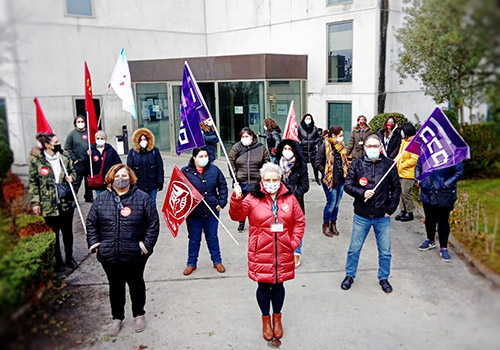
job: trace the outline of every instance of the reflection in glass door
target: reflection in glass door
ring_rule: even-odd
[[[294,109],[296,114],[297,124],[300,125],[301,119],[301,104],[300,81],[269,81],[267,92],[269,101],[268,108],[268,114],[271,118],[275,119],[283,133],[291,102],[294,101]]]
[[[146,83],[136,83],[138,122],[139,126],[147,128],[155,135],[155,144],[160,150],[169,152],[171,151],[170,134],[170,126],[167,88],[167,84],[161,83]]]

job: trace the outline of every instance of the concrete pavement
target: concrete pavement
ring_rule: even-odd
[[[418,349],[422,348],[449,349],[500,349],[500,290],[472,270],[451,250],[453,261],[447,264],[441,261],[438,249],[420,253],[417,248],[425,238],[423,225],[418,218],[409,224],[392,221],[392,270],[390,280],[395,291],[390,294],[383,293],[377,281],[377,250],[372,230],[361,254],[357,278],[349,292],[340,289],[352,227],[352,198],[345,193],[342,200],[338,223],[340,237],[327,238],[321,233],[322,213],[325,200],[322,188],[313,183],[306,197],[306,231],[304,236],[302,265],[296,270],[296,279],[285,283],[286,297],[283,309],[284,336],[281,349]],[[237,223],[230,220],[226,206],[220,217],[239,242],[238,247],[220,227],[219,237],[226,273],[220,274],[213,268],[205,242],[201,246],[198,268],[191,276],[183,276],[187,255],[187,232],[185,224],[181,226],[178,237],[174,240],[161,217],[161,233],[156,248],[146,267],[147,302],[146,306],[148,327],[144,333],[134,334],[129,298],[127,302],[125,326],[116,340],[104,337],[110,319],[110,307],[108,302],[106,277],[95,257],[86,253],[83,234],[76,234],[76,256],[81,266],[67,278],[66,282],[73,293],[73,303],[77,303],[81,327],[68,336],[73,339],[83,339],[83,344],[73,346],[80,349],[138,349],[141,344],[149,349],[267,349],[267,342],[262,338],[260,312],[255,299],[256,284],[247,277],[247,227],[243,234],[236,233]],[[182,168],[188,158],[164,157],[166,168],[165,175],[170,176],[174,161]],[[163,204],[165,190],[158,195],[158,211]],[[217,165],[228,175],[226,163],[216,160]],[[83,204],[86,212],[90,204]]]

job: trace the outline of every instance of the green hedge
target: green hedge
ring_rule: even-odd
[[[500,137],[497,133],[494,126],[494,122],[488,122],[484,124],[463,124],[460,132],[470,148],[471,158],[464,161],[465,177],[470,178],[493,177],[500,175]]]
[[[36,216],[28,214],[20,214],[18,215],[17,215],[15,220],[15,224],[18,230],[19,230],[28,226],[31,224],[38,223],[45,223],[44,217],[40,216]]]
[[[394,117],[396,122],[397,126],[401,126],[404,123],[409,121],[407,119],[403,114],[394,112],[392,113],[382,113],[377,115],[370,120],[369,124],[370,126],[375,132],[382,128],[385,120],[387,118],[390,116]]]
[[[5,178],[12,165],[14,160],[13,155],[13,153],[8,144],[5,140],[0,140],[0,180]]]
[[[55,241],[55,235],[51,232],[30,236],[20,240],[17,246],[11,251],[2,257],[0,261],[0,313],[9,312],[28,301],[33,294],[52,272]]]

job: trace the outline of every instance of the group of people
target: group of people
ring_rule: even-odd
[[[382,290],[388,294],[393,290],[389,281],[391,257],[390,216],[400,207],[396,220],[412,221],[414,208],[412,190],[422,166],[418,157],[403,151],[416,133],[414,127],[408,123],[398,127],[394,117],[387,118],[382,129],[376,133],[368,126],[366,117],[359,116],[347,146],[343,140],[344,130],[339,126],[333,126],[325,132],[315,126],[312,115],[305,114],[299,126],[299,142],[281,138],[277,124],[272,118],[265,119],[267,148],[257,140],[258,136],[250,127],[243,128],[228,157],[230,172],[235,174],[232,185],[234,190],[229,200],[229,214],[232,220],[239,222],[238,231],[243,233],[247,217],[249,225],[248,254],[248,276],[257,283],[257,302],[262,314],[263,337],[267,340],[279,339],[283,336],[282,311],[285,295],[284,282],[294,278],[295,269],[301,265],[302,242],[305,226],[305,195],[309,190],[308,162],[312,166],[316,183],[322,186],[326,199],[323,214],[322,233],[329,237],[339,235],[338,212],[344,189],[354,200],[354,215],[351,241],[347,254],[345,279],[341,282],[341,289],[349,290],[354,281],[362,247],[370,229],[374,229],[379,255],[378,279]],[[159,219],[156,207],[156,195],[164,186],[163,162],[153,135],[148,129],[140,128],[132,136],[132,148],[127,157],[127,165],[123,164],[113,147],[106,143],[106,134],[100,130],[96,134],[96,143],[89,150],[84,118],[79,116],[75,120],[75,128],[68,137],[65,146],[69,158],[65,156],[56,134],[38,133],[39,147],[34,150],[29,172],[29,190],[31,205],[35,214],[43,216],[56,235],[56,271],[78,267],[72,253],[74,198],[67,193],[67,186],[72,182],[77,193],[82,181],[89,177],[90,163],[94,174],[100,174],[103,181],[94,198],[85,194],[85,200],[93,202],[86,220],[88,245],[91,252],[96,254],[108,279],[112,321],[108,334],[115,336],[120,332],[125,315],[125,285],[129,286],[135,332],[141,332],[146,328],[145,311],[146,292],[143,274],[147,260],[151,256],[159,234]],[[187,165],[181,171],[206,199],[186,219],[188,234],[188,257],[184,275],[190,275],[196,270],[203,232],[213,265],[218,273],[225,273],[217,234],[219,213],[228,204],[228,185],[222,172],[213,162],[219,140],[211,119],[201,123],[206,146],[194,149]],[[426,250],[436,247],[435,235],[438,228],[442,260],[451,261],[447,248],[449,232],[449,215],[457,196],[456,184],[463,172],[462,164],[435,172],[419,184],[426,220],[427,240],[417,249]],[[62,233],[66,255],[64,264],[59,246],[59,229]]]

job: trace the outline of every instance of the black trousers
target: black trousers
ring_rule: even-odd
[[[256,294],[258,304],[263,316],[269,315],[270,309],[271,302],[273,307],[273,312],[277,314],[281,313],[281,310],[284,303],[285,291],[283,283],[279,283],[275,284],[258,282],[258,286]]]
[[[111,311],[113,319],[123,320],[125,317],[126,292],[125,285],[128,284],[132,307],[133,318],[145,314],[144,308],[146,300],[146,291],[144,279],[144,272],[146,261],[143,262],[123,263],[102,263],[103,268],[107,276],[109,284],[109,294],[111,307]]]
[[[436,224],[439,237],[440,247],[443,248],[447,248],[450,231],[449,218],[450,213],[452,210],[452,208],[447,208],[439,207],[432,205],[423,203],[423,205],[425,216],[425,226],[428,240],[434,241],[436,232]]]
[[[73,181],[73,186],[76,194],[78,194],[79,188],[81,187],[82,181],[84,184],[85,191],[84,195],[84,200],[89,200],[93,199],[93,194],[92,190],[88,185],[88,183],[86,175],[86,168],[82,161],[80,161],[76,164],[74,164],[75,170],[77,174],[77,176],[74,182]]]
[[[59,231],[61,231],[63,240],[65,253],[65,258],[67,262],[73,255],[73,228],[72,230],[74,212],[74,208],[64,211],[59,208],[59,216],[50,216],[44,217],[46,224],[54,231],[56,238],[55,249],[55,253],[56,265],[60,266],[63,265],[63,259],[61,254],[60,243],[60,238]]]
[[[314,159],[310,162],[313,170],[314,177],[316,182],[320,181],[319,175],[319,171],[316,167]]]

